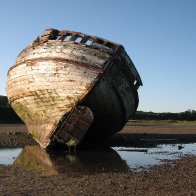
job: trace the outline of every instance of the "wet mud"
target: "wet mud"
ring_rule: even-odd
[[[0,189],[1,195],[41,195],[45,194],[52,195],[76,194],[83,195],[98,195],[102,194],[109,195],[192,195],[196,195],[196,123],[156,124],[140,124],[128,123],[126,127],[119,133],[101,142],[86,143],[79,147],[76,153],[72,152],[69,154],[67,149],[55,151],[46,151],[38,146],[31,137],[26,133],[24,125],[0,125]]]

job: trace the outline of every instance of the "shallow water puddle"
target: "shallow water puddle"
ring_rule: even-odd
[[[188,144],[164,144],[158,145],[152,148],[122,147],[116,147],[101,149],[98,148],[90,150],[84,150],[78,151],[74,154],[69,154],[65,151],[59,151],[47,152],[39,146],[27,146],[23,149],[19,148],[11,149],[0,149],[0,164],[8,165],[12,164],[24,167],[28,169],[34,169],[43,171],[49,175],[59,174],[66,173],[89,173],[112,172],[119,172],[131,170],[134,171],[138,171],[145,170],[154,165],[164,164],[165,162],[162,160],[171,160],[178,159],[184,155],[196,155],[196,143],[192,143]]]
[[[14,148],[12,149],[7,148],[3,149],[0,149],[0,164],[8,165],[13,164],[14,161],[18,156],[21,152],[22,150],[22,148]]]
[[[126,163],[131,170],[138,171],[149,168],[150,166],[162,164],[164,163],[163,160],[170,160],[179,159],[181,156],[186,155],[196,155],[196,143],[191,143],[193,144],[167,144],[157,145],[156,147],[152,148],[131,148],[133,147],[128,148],[124,147],[114,147],[113,149],[119,154],[122,159],[126,161]]]

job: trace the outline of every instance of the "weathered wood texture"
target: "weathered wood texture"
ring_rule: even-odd
[[[92,127],[104,128],[100,133],[107,132],[107,134],[119,131],[130,116],[134,114],[138,104],[137,89],[142,83],[139,74],[122,46],[97,37],[94,37],[75,32],[65,31],[46,30],[44,34],[38,38],[17,56],[15,65],[11,67],[8,72],[7,89],[7,94],[12,107],[25,123],[29,131],[40,145],[45,148],[50,144],[51,137],[54,133],[61,119],[66,113],[70,112],[73,107],[79,104],[84,104],[91,108],[95,117],[95,122]],[[63,41],[67,36],[71,36],[70,40]],[[77,41],[78,38],[82,38],[79,44]],[[90,45],[86,44],[90,40]]]
[[[108,59],[107,55],[98,56],[90,55],[93,52],[88,48],[82,50],[81,46],[71,43],[66,43],[60,42],[56,44],[49,43],[39,46],[35,49],[31,48],[20,55],[17,59],[16,65],[8,72],[7,93],[11,105],[21,118],[26,124],[29,131],[38,142],[45,148],[50,142],[50,137],[62,116],[67,112],[70,111],[77,102],[84,97],[95,81],[98,75],[102,71],[100,68]],[[55,58],[63,58],[62,61]],[[84,66],[80,66],[80,64],[84,64]],[[92,67],[96,69],[88,69]]]

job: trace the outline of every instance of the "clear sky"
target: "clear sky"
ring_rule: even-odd
[[[19,53],[22,50],[47,28],[56,28],[60,30],[67,29],[75,31],[79,31],[87,34],[96,35],[124,45],[127,52],[133,61],[141,76],[144,86],[139,89],[140,103],[138,110],[160,112],[180,112],[188,109],[192,109],[196,110],[196,13],[196,0],[95,0],[34,0],[30,1],[26,0],[1,0],[0,13],[0,90],[0,94],[6,95],[5,86],[7,74],[7,70],[13,65],[16,57]]]

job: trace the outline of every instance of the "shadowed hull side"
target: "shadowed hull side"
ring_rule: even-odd
[[[81,104],[90,107],[94,115],[94,121],[91,128],[88,132],[86,137],[95,139],[98,138],[102,138],[106,136],[110,135],[119,131],[123,128],[125,124],[135,113],[139,102],[137,90],[133,83],[132,79],[129,74],[128,78],[123,65],[117,62],[113,62],[113,63],[104,73],[102,77],[96,85]]]

